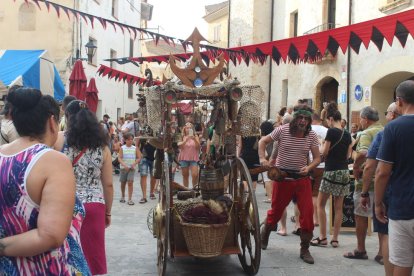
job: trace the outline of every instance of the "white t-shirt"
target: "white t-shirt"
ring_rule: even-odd
[[[122,131],[126,130],[127,129],[128,129],[128,133],[130,133],[135,136],[137,131],[139,131],[139,127],[138,122],[136,122],[133,120],[126,122],[122,127]]]
[[[326,137],[326,135],[328,130],[329,129],[321,125],[311,125],[312,130],[316,133],[319,141],[319,150],[321,154],[322,152],[322,145]],[[325,163],[323,162],[322,162],[316,167],[319,168],[323,168],[325,167]],[[310,152],[310,159],[312,162],[312,155]]]

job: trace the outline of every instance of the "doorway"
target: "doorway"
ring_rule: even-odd
[[[323,109],[323,102],[333,102],[337,103],[338,93],[338,87],[339,83],[338,82],[335,78],[328,76],[324,78],[318,83],[316,91],[317,95],[315,103],[315,110],[319,112]]]
[[[396,88],[401,82],[409,79],[413,79],[414,73],[412,72],[396,72],[389,74],[378,80],[373,84],[371,96],[372,96],[371,102],[371,106],[375,107],[378,111],[380,118],[380,122],[384,125],[386,122],[384,113],[392,102],[395,101],[395,92]]]

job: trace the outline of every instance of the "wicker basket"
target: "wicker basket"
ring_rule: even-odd
[[[194,256],[204,258],[214,257],[220,255],[222,250],[225,239],[230,223],[230,221],[224,224],[199,224],[187,223],[180,221],[183,233],[187,246],[189,253]]]

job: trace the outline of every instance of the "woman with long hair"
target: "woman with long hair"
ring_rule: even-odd
[[[59,106],[51,96],[43,96],[40,90],[22,87],[8,93],[8,102],[10,106],[10,114],[20,138],[9,144],[3,145],[0,149],[0,274],[5,275],[91,275],[79,242],[79,235],[85,211],[80,201],[75,198],[75,180],[71,165],[67,157],[57,151],[53,151],[50,147],[54,145],[58,136]]]
[[[333,236],[330,243],[335,248],[339,246],[338,236],[342,221],[342,212],[344,196],[349,193],[350,183],[350,177],[348,167],[348,159],[352,151],[352,140],[350,135],[346,130],[341,127],[341,114],[338,110],[336,103],[329,103],[326,109],[326,120],[329,127],[326,136],[322,154],[325,159],[325,169],[320,186],[317,200],[319,221],[320,225],[320,236],[314,239],[310,244],[316,246],[325,246],[328,244],[326,230],[326,216],[325,207],[328,199],[332,194],[334,202],[334,227]]]
[[[188,188],[189,184],[189,174],[191,169],[192,183],[193,188],[197,185],[198,179],[198,172],[199,168],[198,163],[199,159],[200,143],[199,138],[196,134],[193,124],[188,121],[183,128],[182,133],[183,137],[182,141],[177,143],[180,150],[179,157],[178,158],[182,172],[183,178],[183,185]]]
[[[64,152],[71,160],[76,180],[76,194],[83,204],[86,210],[86,215],[84,223],[81,230],[81,243],[87,261],[93,275],[107,273],[105,246],[105,228],[109,226],[111,222],[111,212],[113,197],[112,168],[112,160],[110,151],[108,147],[105,134],[94,113],[91,112],[83,101],[76,100],[70,103],[65,110],[65,115],[67,119],[67,129],[65,133],[60,132],[60,138],[55,146],[55,148]]]

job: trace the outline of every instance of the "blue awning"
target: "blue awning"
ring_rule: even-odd
[[[35,88],[41,90],[42,93],[52,95],[56,100],[61,101],[65,95],[65,91],[63,83],[53,62],[48,58],[47,51],[43,50],[5,50],[4,53],[0,57],[0,79],[5,85],[10,86],[17,84]]]

